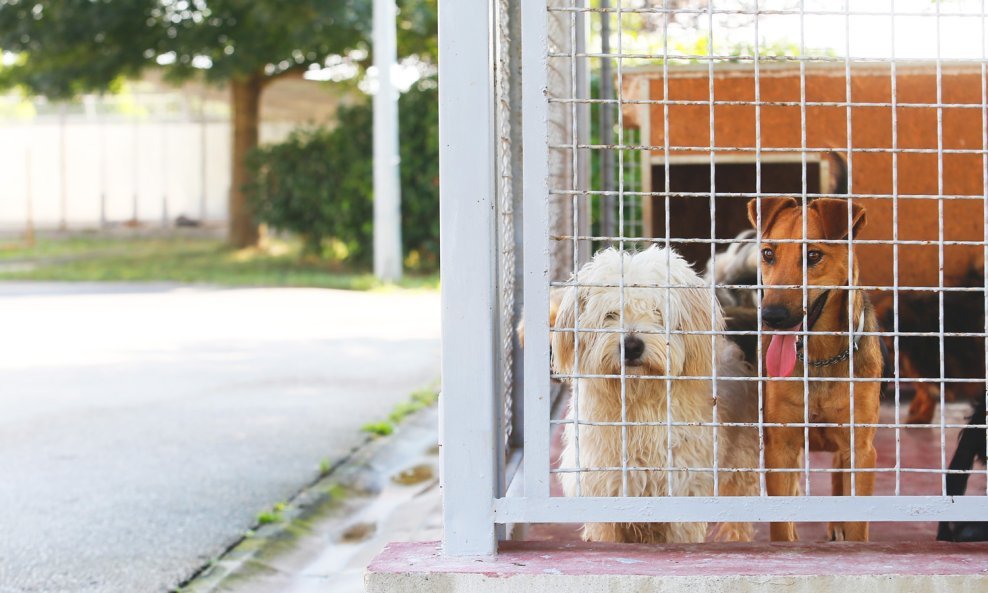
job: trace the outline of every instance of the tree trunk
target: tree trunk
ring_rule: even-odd
[[[228,240],[233,247],[242,248],[256,245],[259,239],[259,231],[243,188],[253,178],[246,164],[246,157],[249,151],[258,146],[259,140],[260,101],[263,86],[263,77],[259,73],[243,79],[232,79],[230,83],[232,94],[233,140],[231,185],[229,199],[229,227]]]

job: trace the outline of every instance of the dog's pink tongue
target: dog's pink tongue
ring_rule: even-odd
[[[769,377],[788,377],[792,372],[796,362],[796,340],[797,336],[789,334],[787,335],[773,335],[766,353],[766,365]],[[801,324],[800,324],[786,331],[799,331]]]

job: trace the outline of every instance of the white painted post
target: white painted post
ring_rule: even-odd
[[[200,224],[204,225],[207,217],[207,149],[206,104],[207,96],[205,87],[203,87],[200,98],[199,107],[199,169],[200,193],[199,216]]]
[[[586,102],[592,95],[590,75],[588,66],[589,58],[578,59],[574,65],[576,98]],[[591,143],[591,115],[590,102],[577,104],[576,131],[578,145],[587,145]],[[574,16],[576,29],[574,54],[582,54],[588,52],[588,40],[591,36],[590,20],[585,12],[576,12]],[[586,238],[592,235],[591,206],[592,198],[588,196],[579,196],[574,214],[577,218],[578,233]],[[578,150],[577,183],[575,189],[584,190],[591,189],[591,150]],[[577,241],[578,250],[576,260],[580,266],[589,261],[594,249],[590,240]],[[577,0],[576,5],[580,8],[588,8],[588,0]]]
[[[66,231],[68,227],[67,220],[67,180],[66,117],[66,105],[63,101],[59,106],[59,167],[60,171],[59,178],[59,223],[58,227],[59,231]]]
[[[106,114],[100,110],[105,111],[105,98],[101,97],[92,102],[98,124],[99,142],[100,194],[100,229],[105,229],[107,225],[107,194],[108,190],[107,183],[107,169],[108,165],[107,152],[107,147]]]
[[[550,277],[549,212],[549,153],[548,149],[549,117],[547,97],[548,14],[546,0],[525,0],[521,6],[522,29],[522,62],[523,82],[522,89],[524,161],[524,286],[526,338],[524,357],[525,378],[524,397],[525,414],[524,493],[526,498],[549,498],[550,443],[549,426],[550,406],[549,347],[548,317],[549,313],[548,285]]]
[[[381,281],[392,282],[400,280],[402,273],[400,190],[400,156],[398,148],[398,117],[397,94],[392,78],[392,72],[396,59],[396,11],[395,0],[374,0],[373,25],[374,63],[377,70],[379,85],[373,101],[374,115],[373,131],[374,139],[374,273]]]
[[[33,247],[35,243],[35,233],[33,209],[33,185],[32,162],[32,147],[28,145],[25,155],[25,166],[26,210],[25,241],[28,247]]]
[[[496,204],[494,166],[494,93],[491,50],[492,14],[490,0],[441,0],[439,8],[440,201],[442,298],[442,395],[440,399],[441,447],[444,534],[443,553],[449,555],[492,555],[497,549],[493,507],[497,478],[496,448],[501,439],[496,408],[497,321],[495,224]]]
[[[161,140],[160,157],[162,193],[161,227],[167,229],[169,225],[169,208],[168,185],[169,178],[168,173],[169,160],[168,149],[168,125],[167,114],[162,114],[163,119],[161,123]]]
[[[139,225],[139,205],[140,183],[140,154],[139,117],[136,113],[133,116],[133,126],[132,130],[133,134],[132,163],[132,177],[133,189],[132,212],[132,221],[135,226]],[[139,103],[141,94],[135,93],[134,98],[135,103]]]

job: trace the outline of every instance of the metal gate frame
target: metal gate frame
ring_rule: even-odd
[[[988,497],[907,496],[711,497],[612,498],[550,497],[550,404],[548,297],[553,272],[550,257],[550,110],[548,73],[550,0],[528,0],[518,3],[521,22],[521,98],[523,153],[523,197],[510,203],[522,206],[522,228],[512,232],[523,237],[523,287],[526,331],[524,355],[522,488],[510,487],[504,451],[504,390],[499,377],[507,361],[498,346],[505,315],[516,316],[517,307],[506,313],[498,294],[506,286],[498,258],[507,246],[498,238],[499,220],[512,218],[499,201],[499,175],[519,176],[514,158],[499,162],[497,106],[501,91],[496,82],[498,63],[498,0],[442,0],[439,13],[442,276],[443,341],[442,350],[441,444],[444,517],[443,553],[449,555],[489,555],[497,553],[498,525],[551,522],[778,521],[910,521],[967,520],[988,516]],[[575,131],[571,131],[573,147],[583,146]],[[570,9],[574,19],[587,9]],[[576,161],[570,174],[577,180]],[[576,41],[569,50],[577,56]]]

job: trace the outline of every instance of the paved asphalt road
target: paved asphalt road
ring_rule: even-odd
[[[213,289],[170,286],[0,284],[0,593],[160,592],[172,589],[227,547],[255,522],[258,512],[290,496],[316,478],[321,459],[338,460],[365,439],[358,428],[367,421],[384,418],[393,405],[437,378],[439,366],[439,298],[430,292],[377,294],[305,289]]]

